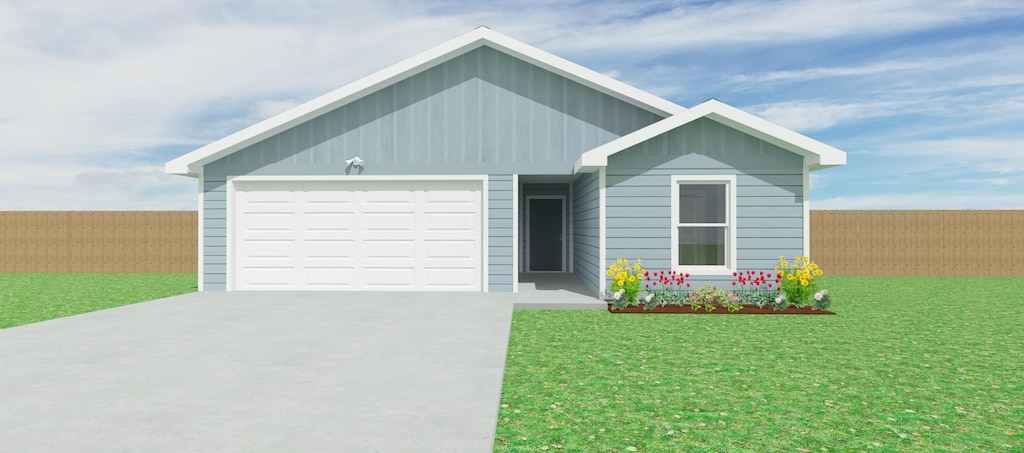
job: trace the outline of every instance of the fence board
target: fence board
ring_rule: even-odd
[[[947,276],[1024,276],[1024,210],[911,210],[889,211],[811,210],[811,256],[829,275],[924,275]]]
[[[0,211],[0,272],[10,273],[197,273],[197,213],[192,211]]]
[[[1024,276],[1024,210],[981,210],[959,211],[927,210],[887,211],[812,210],[810,214],[811,256],[829,275],[918,275],[963,276],[973,275]],[[0,272],[86,273],[197,273],[197,213],[193,211],[9,211],[0,213]]]

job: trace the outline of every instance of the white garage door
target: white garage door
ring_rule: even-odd
[[[321,181],[299,182],[263,181],[235,181],[231,215],[233,290],[252,290],[480,291],[482,286],[482,181],[430,181]]]

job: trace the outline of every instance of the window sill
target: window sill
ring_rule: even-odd
[[[677,272],[688,273],[694,276],[732,276],[735,270],[722,266],[676,266],[672,269]]]

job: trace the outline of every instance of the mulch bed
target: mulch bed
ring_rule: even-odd
[[[641,306],[629,306],[619,310],[613,308],[612,304],[608,303],[608,309],[610,313],[632,313],[655,314],[765,314],[784,315],[788,314],[801,315],[835,315],[836,313],[830,311],[814,310],[811,308],[800,308],[791,306],[782,311],[778,311],[768,306],[760,308],[754,305],[745,305],[738,311],[734,312],[730,312],[724,307],[717,307],[712,311],[709,312],[702,308],[695,310],[688,305],[677,306],[677,305],[660,306],[650,310],[646,310]]]

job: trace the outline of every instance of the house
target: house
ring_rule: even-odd
[[[809,255],[808,172],[846,164],[844,152],[712,99],[688,109],[483,27],[166,163],[166,172],[198,178],[200,290],[384,290],[516,292],[522,272],[575,273],[597,297],[608,285],[605,269],[618,258],[643,259],[645,268],[685,270],[695,282],[731,281],[734,270],[772,269],[779,256]]]

